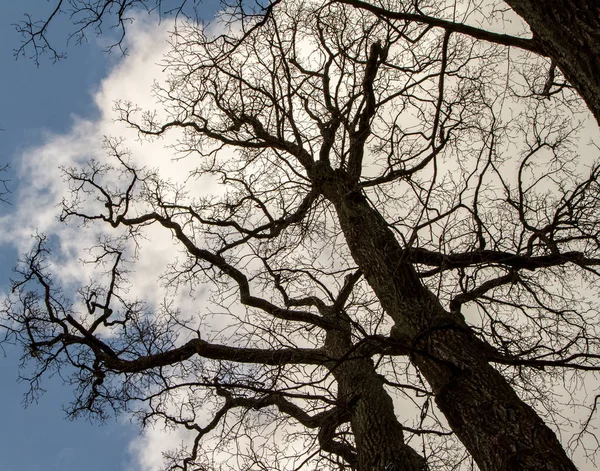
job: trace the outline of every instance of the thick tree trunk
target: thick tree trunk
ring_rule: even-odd
[[[596,0],[505,0],[509,5],[528,23],[535,37],[540,43],[545,51],[557,64],[567,79],[581,95],[600,124],[600,2]]]
[[[392,400],[383,385],[382,379],[377,373],[371,358],[359,358],[352,360],[336,361],[332,362],[330,369],[338,384],[338,397],[345,402],[356,403],[353,408],[350,422],[356,443],[357,453],[357,471],[382,471],[386,470],[403,471],[425,471],[427,467],[426,460],[404,442],[403,430],[395,413]],[[352,348],[349,324],[344,327],[345,322],[339,318],[340,330],[328,332],[325,347],[329,355],[335,358],[343,358]]]
[[[447,418],[451,427],[469,451],[481,469],[485,471],[550,470],[576,470],[555,435],[528,405],[521,400],[499,372],[486,361],[492,349],[474,335],[459,314],[446,311],[435,296],[421,283],[413,267],[403,259],[403,250],[380,214],[371,207],[362,195],[345,184],[338,173],[325,171],[321,178],[324,196],[334,204],[347,243],[355,260],[386,311],[396,323],[391,333],[410,348],[412,360],[432,386],[437,405]]]

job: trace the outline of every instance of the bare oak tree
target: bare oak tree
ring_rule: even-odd
[[[54,368],[71,372],[76,394],[70,413],[98,416],[135,407],[142,421],[162,420],[196,434],[192,446],[169,455],[171,469],[211,469],[227,465],[236,469],[348,469],[375,471],[472,468],[487,470],[576,470],[555,433],[568,425],[551,390],[557,383],[576,400],[577,383],[600,368],[597,302],[599,253],[599,170],[594,157],[585,156],[577,146],[579,101],[559,72],[549,81],[552,64],[524,39],[481,33],[423,20],[447,15],[439,3],[405,5],[402,15],[390,15],[341,3],[282,2],[234,34],[207,38],[199,26],[180,24],[172,38],[173,49],[165,61],[170,78],[157,92],[165,108],[157,114],[124,102],[116,106],[122,120],[148,138],[178,133],[177,153],[198,163],[185,183],[163,179],[158,171],[134,167],[120,141],[107,141],[111,162],[64,170],[73,194],[64,201],[62,219],[112,228],[91,252],[100,276],[73,299],[54,285],[46,267],[48,252],[44,237],[21,266],[13,301],[6,309],[11,331],[38,367],[31,378],[33,393],[42,375]],[[128,296],[128,274],[144,251],[131,244],[159,227],[173,235],[174,255],[161,280],[173,296],[156,308]],[[188,292],[207,306],[178,309],[175,295]],[[213,194],[190,196],[199,177],[219,187]],[[594,404],[573,443],[584,442],[596,409]],[[459,15],[482,20],[496,12],[477,9]],[[205,285],[211,287],[211,299],[202,294]]]

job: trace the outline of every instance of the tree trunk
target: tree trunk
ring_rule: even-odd
[[[426,460],[405,443],[402,427],[395,413],[392,399],[385,389],[381,378],[377,373],[371,358],[356,358],[358,359],[331,362],[330,369],[338,384],[338,397],[345,402],[355,403],[352,412],[350,423],[356,442],[358,471],[382,471],[386,470],[403,471],[425,471],[427,467]],[[344,358],[352,348],[349,323],[338,317],[340,330],[328,332],[325,347],[328,354],[335,358]]]
[[[600,124],[600,2],[593,0],[505,0],[528,24],[534,35],[546,52],[557,64],[567,79],[581,95]]]
[[[460,439],[483,471],[552,470],[576,470],[555,435],[538,416],[533,409],[522,401],[500,373],[486,361],[492,349],[473,334],[459,313],[450,313],[443,308],[436,296],[421,283],[414,268],[404,260],[402,248],[380,214],[372,208],[360,192],[352,189],[336,171],[324,171],[322,177],[324,195],[335,207],[347,243],[354,259],[386,311],[394,321],[393,336],[404,343],[411,351],[411,358],[432,387],[438,407],[445,415],[452,429]]]

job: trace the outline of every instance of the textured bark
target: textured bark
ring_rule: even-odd
[[[355,404],[353,408],[350,422],[356,443],[358,471],[382,471],[393,467],[394,471],[423,471],[427,469],[426,460],[404,442],[403,428],[396,417],[392,400],[387,392],[371,358],[352,359],[332,363],[330,369],[338,384],[338,396],[347,402]],[[344,329],[328,331],[325,347],[328,354],[335,358],[343,358],[352,348],[349,325]],[[344,321],[340,319],[340,327],[344,327]]]
[[[600,2],[593,0],[505,0],[528,24],[534,35],[545,51],[557,64],[567,79],[581,95],[600,124]]]
[[[413,360],[430,384],[434,392],[437,405],[446,417],[452,429],[470,452],[482,470],[531,470],[572,470],[576,469],[560,445],[555,434],[548,428],[531,407],[521,400],[499,372],[487,363],[479,341],[473,339],[472,334],[457,329],[447,328],[425,334],[427,338],[417,342],[417,349],[424,352],[414,355]]]
[[[479,340],[471,331],[460,314],[446,311],[432,293],[422,285],[412,265],[406,260],[402,248],[380,214],[371,207],[359,191],[355,191],[335,172],[324,171],[321,177],[324,194],[335,206],[344,235],[354,259],[385,309],[395,322],[392,334],[410,348],[412,360],[432,386],[437,405],[447,418],[451,427],[469,451],[481,469],[485,471],[546,470],[576,470],[555,435],[538,416],[533,409],[522,401],[500,373],[491,366],[486,359],[491,352],[491,347]]]

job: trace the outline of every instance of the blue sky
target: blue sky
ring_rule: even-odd
[[[68,58],[57,63],[42,59],[39,69],[27,58],[14,59],[13,50],[20,46],[20,38],[13,25],[22,19],[24,12],[41,19],[50,11],[53,3],[46,0],[29,0],[25,2],[7,2],[3,5],[0,31],[2,62],[0,105],[0,163],[10,163],[9,185],[13,193],[9,198],[12,204],[0,206],[0,218],[10,216],[12,212],[24,211],[24,204],[18,200],[24,188],[32,183],[23,177],[26,167],[34,167],[48,145],[63,135],[69,135],[80,122],[94,123],[99,119],[101,112],[93,96],[99,91],[103,79],[122,65],[123,58],[115,54],[107,56],[99,42],[91,36],[88,44],[67,47]],[[47,391],[36,404],[23,408],[23,395],[27,390],[27,383],[17,382],[20,350],[6,345],[0,355],[0,415],[2,419],[0,429],[0,471],[71,470],[133,470],[142,469],[130,450],[132,441],[139,437],[139,429],[125,418],[101,425],[83,420],[67,421],[61,407],[68,402],[73,392],[59,377],[47,378],[43,385]],[[15,229],[2,227],[5,236],[0,242],[0,291],[5,292],[21,247],[27,244],[5,235]],[[63,47],[67,25],[65,21],[54,24],[57,44]],[[207,2],[205,13],[207,18],[214,13],[215,2]],[[152,28],[156,21],[147,21],[146,28]]]

